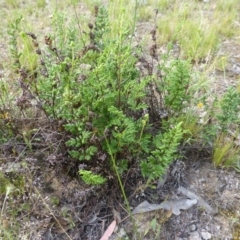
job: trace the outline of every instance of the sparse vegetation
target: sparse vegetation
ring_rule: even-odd
[[[10,80],[0,77],[0,141],[3,146],[1,165],[6,168],[8,158],[13,157],[27,165],[31,161],[44,162],[59,169],[63,166],[68,166],[65,174],[89,185],[100,186],[113,185],[121,192],[128,214],[130,210],[126,186],[129,178],[140,178],[144,181],[143,191],[157,182],[167,171],[169,167],[175,160],[183,157],[184,152],[178,149],[193,144],[210,149],[213,163],[216,167],[230,167],[240,172],[239,146],[236,142],[239,130],[239,113],[240,97],[238,89],[231,87],[219,96],[212,93],[205,72],[215,69],[226,73],[229,57],[222,55],[220,59],[216,54],[221,41],[237,35],[238,0],[220,1],[212,8],[212,14],[206,14],[205,9],[209,6],[200,1],[190,1],[186,4],[179,0],[163,1],[111,1],[105,5],[86,1],[80,7],[88,9],[89,15],[79,15],[76,1],[65,2],[74,14],[66,14],[61,10],[61,5],[55,6],[55,12],[51,12],[51,24],[46,34],[29,22],[26,12],[18,12],[18,7],[25,3],[18,1],[8,0],[5,6],[18,14],[13,18],[9,16],[7,42],[9,50]],[[22,231],[18,225],[10,231],[7,225],[18,216],[18,211],[28,213],[31,203],[23,205],[20,199],[26,197],[33,179],[25,177],[30,171],[21,165],[16,175],[7,176],[5,171],[0,175],[0,196],[3,200],[0,223],[0,238],[13,239]],[[153,21],[152,27],[149,31],[150,41],[143,37],[141,42],[135,36],[137,21]],[[38,0],[36,3],[29,5],[27,11],[33,15],[36,7],[39,15],[45,14],[47,5],[52,4],[44,0]],[[49,202],[43,198],[35,186],[32,190],[48,208],[60,205],[61,198],[53,196]],[[160,224],[154,219],[150,224],[156,235],[160,236]],[[55,216],[55,220],[63,233],[70,239],[67,230],[71,227],[64,229]],[[16,190],[19,194],[17,200],[19,209],[14,209],[13,199]],[[173,53],[178,48],[178,54]],[[44,146],[44,136],[47,140]],[[160,45],[164,51],[160,52]],[[40,146],[44,149],[42,154]],[[200,69],[201,64],[205,65]]]
[[[239,155],[240,151],[238,146],[235,145],[233,138],[230,138],[227,134],[221,133],[220,135],[216,137],[216,139],[214,143],[213,156],[213,161],[216,166],[234,167],[238,172],[239,170],[239,160],[240,162]]]

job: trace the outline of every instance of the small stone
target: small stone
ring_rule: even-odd
[[[205,240],[211,239],[211,234],[205,230],[202,230],[201,233],[202,238]]]
[[[232,74],[239,75],[240,73],[240,67],[237,65],[233,65],[233,68],[232,66],[231,71],[234,73]]]
[[[191,224],[189,228],[191,232],[193,232],[197,230],[197,226],[194,224],[192,224],[192,226]]]
[[[193,231],[190,235],[189,240],[201,240],[201,238],[198,232],[196,230],[194,233]]]

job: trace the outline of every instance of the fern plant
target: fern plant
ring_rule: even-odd
[[[217,119],[219,122],[220,126],[223,131],[225,131],[229,128],[231,124],[238,124],[240,123],[239,119],[239,115],[240,97],[240,93],[236,90],[234,88],[230,87],[225,94],[220,102],[221,113],[217,114]]]
[[[84,170],[80,170],[79,173],[85,183],[91,185],[100,185],[105,183],[106,182],[106,178],[103,177],[99,175],[95,174],[94,174],[90,171]]]
[[[72,158],[100,167],[102,174],[106,168],[113,176],[117,176],[120,184],[120,175],[134,164],[139,164],[144,177],[151,179],[160,177],[176,156],[177,148],[182,136],[181,123],[170,129],[156,129],[156,133],[152,134],[154,127],[147,112],[148,106],[147,91],[153,80],[152,76],[142,76],[136,65],[138,59],[135,55],[127,34],[130,29],[123,29],[121,23],[118,35],[112,33],[107,10],[101,7],[95,9],[95,23],[88,25],[88,34],[80,36],[75,25],[64,26],[64,17],[56,13],[53,18],[54,32],[45,38],[45,48],[37,51],[40,64],[35,70],[39,74],[31,82],[27,75],[25,81],[31,94],[38,102],[41,108],[49,118],[64,122],[64,128],[68,136],[66,143]],[[159,87],[166,95],[165,104],[171,112],[181,112],[190,98],[184,99],[190,76],[187,63],[177,61],[172,64],[173,71],[165,67],[164,88]],[[100,175],[95,176],[93,172],[88,172],[80,170],[80,176],[88,183],[99,184],[104,182]],[[27,35],[22,34],[25,40]],[[159,127],[162,122],[159,118]],[[79,41],[79,37],[85,38]],[[25,45],[30,42],[24,41]]]
[[[170,117],[176,117],[183,113],[183,110],[190,106],[190,102],[193,95],[190,90],[191,73],[191,69],[190,65],[187,61],[176,59],[178,60],[172,60],[170,64],[164,63],[159,65],[160,68],[164,73],[160,82],[159,80],[158,88],[162,95],[163,103],[164,107],[167,111]],[[165,55],[165,61],[169,58]]]
[[[142,160],[140,164],[142,173],[144,177],[147,177],[149,181],[158,178],[163,175],[168,167],[173,161],[173,160],[177,158],[177,153],[178,147],[182,139],[183,133],[184,133],[182,129],[182,121],[175,126],[167,132],[158,134],[154,139],[153,142],[153,149],[150,153],[146,160]]]

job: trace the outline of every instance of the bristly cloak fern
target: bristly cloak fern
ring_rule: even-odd
[[[142,173],[143,176],[148,178],[149,180],[158,178],[164,174],[168,166],[176,159],[177,155],[177,150],[179,145],[182,138],[183,133],[182,126],[181,128],[182,123],[180,122],[175,126],[167,132],[163,134],[158,134],[154,139],[153,143],[153,147],[154,149],[150,152],[150,156],[147,157],[147,160],[142,160],[140,164]]]

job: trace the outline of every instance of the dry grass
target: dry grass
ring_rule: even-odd
[[[215,165],[216,166],[233,167],[239,163],[239,157],[240,151],[239,147],[235,144],[233,139],[228,136],[228,134],[224,133],[222,133],[217,136],[214,144],[213,155],[213,162]]]

